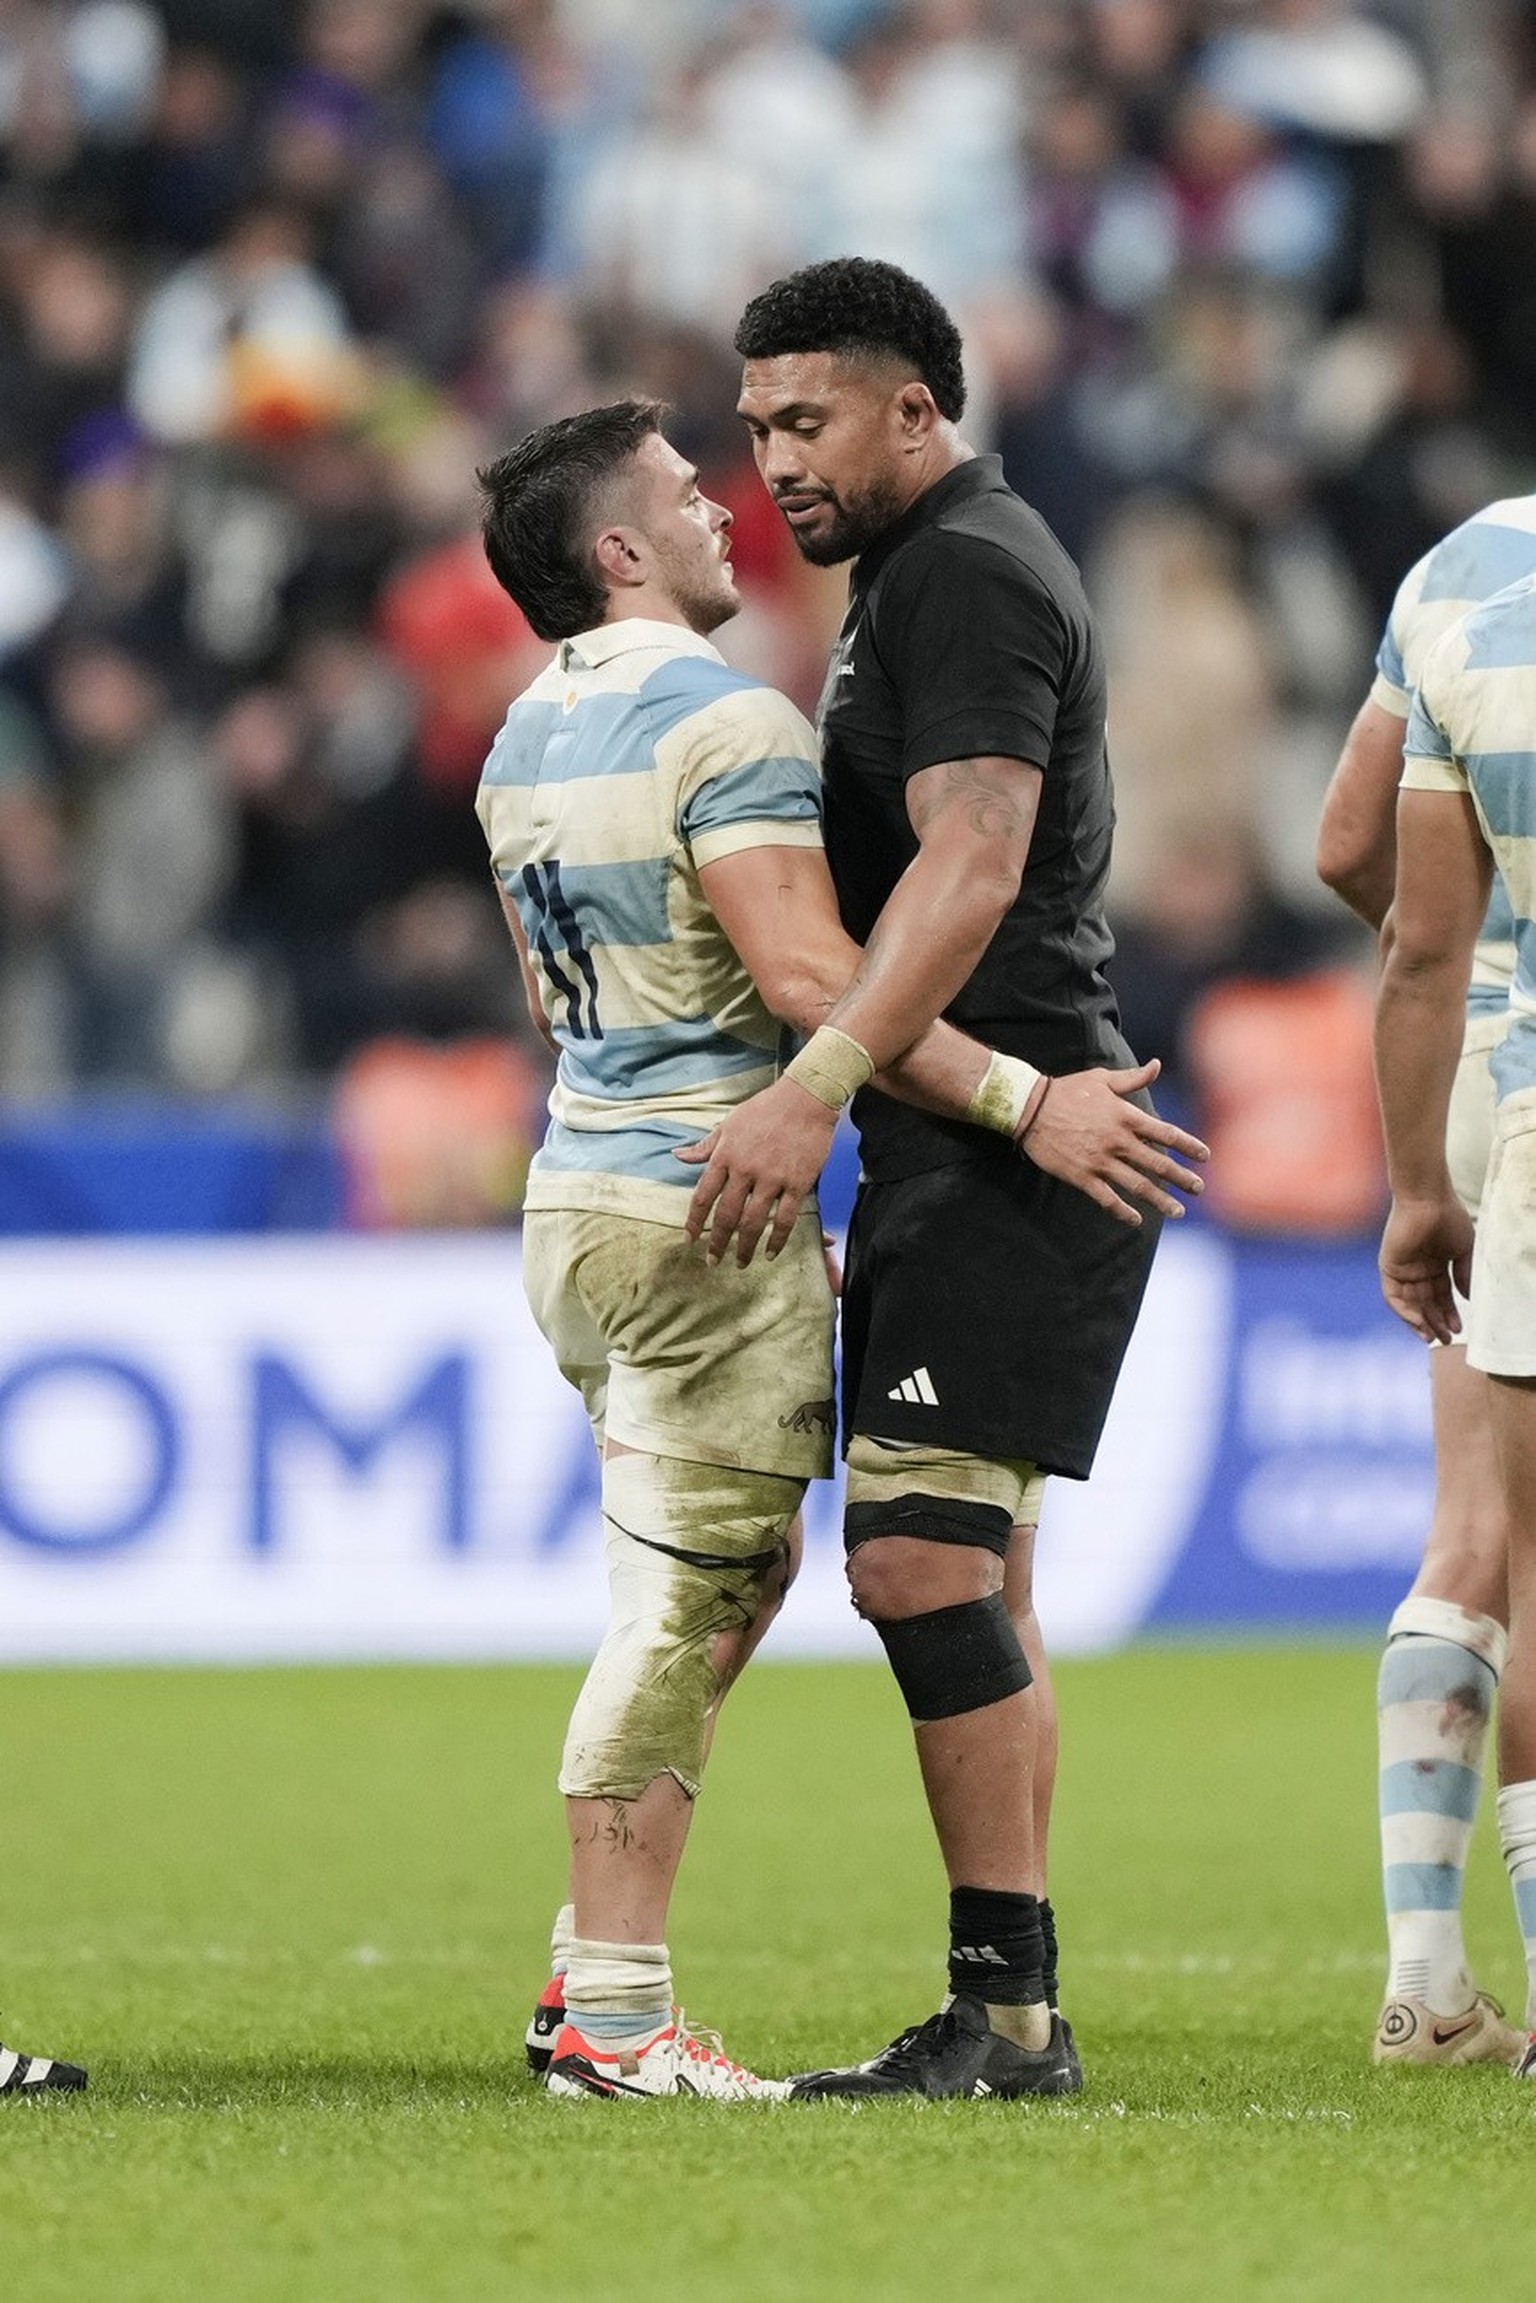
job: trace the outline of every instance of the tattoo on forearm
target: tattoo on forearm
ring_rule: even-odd
[[[1011,839],[1027,833],[1031,824],[1020,802],[1013,775],[971,758],[945,764],[938,778],[926,778],[923,789],[914,795],[910,813],[914,828],[920,835],[938,815],[952,809],[965,807],[971,827],[981,837]]]

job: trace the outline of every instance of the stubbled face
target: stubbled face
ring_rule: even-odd
[[[858,555],[900,517],[910,497],[900,406],[900,379],[823,351],[746,361],[737,411],[748,426],[760,477],[786,520],[802,557],[816,565],[832,565]]]
[[[649,434],[634,457],[639,479],[633,521],[652,548],[666,590],[693,630],[706,635],[738,612],[742,601],[729,563],[732,513],[700,492],[697,472],[661,434]]]

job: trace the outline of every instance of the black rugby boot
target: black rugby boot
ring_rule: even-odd
[[[1064,2066],[1068,2074],[1068,2083],[1057,2092],[1074,2094],[1081,2092],[1083,2087],[1083,2071],[1071,2024],[1053,2006],[1053,2043],[1059,2029],[1062,2045]]]
[[[1049,2044],[1037,2053],[1025,2050],[991,2030],[982,2001],[960,1994],[944,2010],[902,2034],[878,2055],[859,2065],[804,2074],[790,2080],[791,2101],[911,2094],[937,2099],[1071,2095],[1081,2091],[1082,2073],[1071,2038],[1059,2015],[1052,2014]]]
[[[78,2065],[46,2057],[30,2056],[0,2045],[0,2097],[36,2097],[46,2093],[76,2092],[86,2089],[88,2082],[87,2072]]]

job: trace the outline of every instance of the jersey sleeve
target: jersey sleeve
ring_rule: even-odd
[[[1427,573],[1429,554],[1411,569],[1398,588],[1376,655],[1375,675],[1370,691],[1370,699],[1396,718],[1408,719],[1414,682],[1405,654],[1413,615],[1419,605]]]
[[[1437,647],[1426,661],[1423,680],[1412,696],[1405,739],[1401,788],[1465,793],[1469,788],[1468,777],[1455,756],[1454,746],[1446,728],[1446,665],[1444,649]]]
[[[676,830],[697,867],[749,847],[770,846],[821,846],[821,791],[815,734],[794,707],[773,689],[750,685],[716,699],[675,733],[678,784]]]
[[[875,637],[882,663],[901,700],[904,737],[902,768],[904,779],[944,761],[993,755],[1044,767],[1048,761],[1060,702],[1073,660],[1073,640],[1067,621],[1043,582],[1011,554],[983,539],[943,531],[918,539],[894,560],[882,588]]]

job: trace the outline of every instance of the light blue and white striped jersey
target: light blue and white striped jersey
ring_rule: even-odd
[[[1470,793],[1511,906],[1516,961],[1509,989],[1510,1027],[1489,1061],[1500,1098],[1536,1084],[1536,579],[1533,573],[1466,614],[1437,640],[1423,661],[1405,740],[1404,788]]]
[[[696,1173],[672,1156],[775,1077],[794,1044],[769,1011],[702,893],[699,867],[752,846],[820,847],[820,787],[814,731],[780,694],[730,668],[708,641],[672,623],[626,618],[561,643],[551,664],[512,705],[487,761],[476,802],[496,872],[516,906],[560,1053],[548,1132],[529,1173],[528,1207],[593,1207],[681,1224]]]
[[[1440,636],[1472,608],[1536,570],[1536,494],[1495,501],[1453,530],[1415,564],[1399,587],[1377,655],[1371,699],[1395,717],[1408,720],[1412,695],[1427,655]],[[1515,964],[1513,915],[1501,880],[1496,877],[1475,958],[1468,998],[1469,1015],[1504,1012]]]

